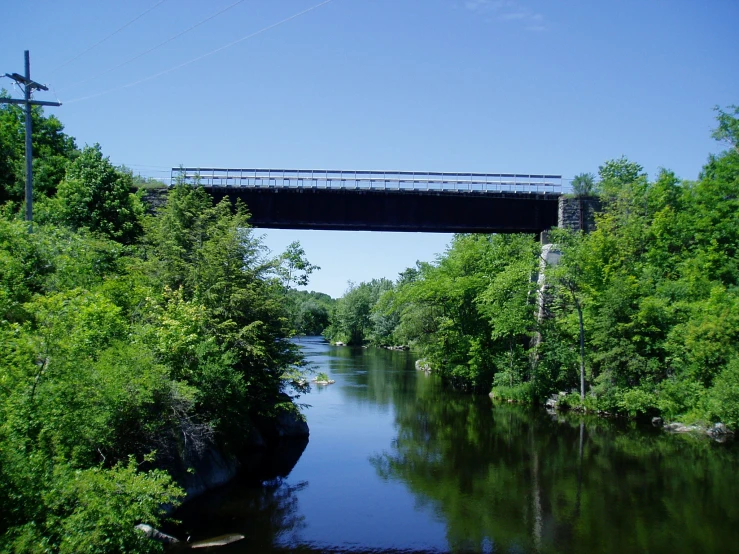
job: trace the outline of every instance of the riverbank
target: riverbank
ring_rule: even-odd
[[[147,552],[157,547],[133,529],[138,523],[158,527],[165,516],[162,506],[174,506],[225,484],[281,440],[296,436],[307,437],[308,430],[288,392],[302,375],[300,351],[290,340],[287,289],[274,275],[265,273],[253,254],[261,246],[251,234],[245,209],[223,202],[215,206],[204,191],[187,187],[173,187],[156,215],[146,216],[137,197],[129,193],[129,178],[112,167],[97,147],[87,148],[69,163],[68,175],[106,175],[102,182],[81,179],[60,184],[58,197],[38,200],[39,218],[30,234],[25,223],[8,211],[0,215],[0,413],[0,505],[14,508],[0,511],[0,551],[108,551]],[[120,202],[120,220],[99,219],[99,210],[74,204],[97,194]],[[85,195],[86,186],[98,192]]]
[[[185,491],[183,503],[192,501],[207,492],[226,484],[243,471],[252,471],[267,459],[275,460],[286,447],[291,453],[295,444],[307,444],[311,432],[303,415],[294,408],[282,412],[272,417],[260,417],[252,418],[247,426],[250,429],[238,451],[234,452],[212,442],[182,451],[179,457],[163,467]],[[281,403],[292,402],[286,394],[281,399]]]
[[[736,432],[721,422],[712,423],[700,422],[685,423],[677,421],[665,422],[662,417],[656,416],[647,418],[621,412],[613,412],[589,409],[581,402],[577,393],[570,393],[560,392],[549,397],[543,405],[547,412],[565,414],[569,413],[596,416],[604,418],[618,418],[635,421],[649,421],[653,427],[663,429],[666,433],[701,435],[708,437],[719,443],[733,440]],[[530,402],[509,398],[501,397],[499,393],[492,392],[488,395],[495,402],[520,403],[526,405],[535,405]]]
[[[176,536],[191,536],[193,541],[224,534],[244,534],[238,552],[272,554],[287,552],[484,552],[492,550],[578,554],[707,552],[717,554],[730,550],[739,538],[732,516],[739,485],[731,476],[739,459],[735,444],[717,445],[709,441],[668,434],[648,423],[573,413],[550,413],[531,406],[492,402],[487,395],[462,393],[444,387],[440,376],[415,369],[413,354],[370,347],[366,349],[334,347],[313,336],[303,341],[308,362],[337,382],[329,387],[314,387],[303,398],[312,438],[293,468],[279,474],[238,475],[234,481],[186,505],[174,515],[183,523],[170,531]],[[622,529],[645,529],[638,539]]]

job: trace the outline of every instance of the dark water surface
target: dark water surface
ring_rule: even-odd
[[[246,539],[216,550],[220,552],[414,552],[689,553],[739,552],[739,448],[685,436],[671,436],[646,426],[594,418],[552,417],[543,410],[493,404],[488,397],[474,397],[443,390],[437,378],[414,370],[413,356],[406,352],[328,346],[321,338],[306,338],[301,343],[317,371],[326,371],[337,384],[317,387],[299,400],[310,405],[305,411],[311,431],[309,443],[295,445],[292,452],[269,464],[271,472],[247,475],[191,503],[174,515],[183,521],[176,533],[196,540],[226,533],[242,533]]]

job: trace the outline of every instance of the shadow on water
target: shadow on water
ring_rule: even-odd
[[[473,397],[444,390],[436,377],[413,370],[413,358],[408,353],[331,347],[317,339],[303,343],[307,358],[321,371],[326,371],[337,383],[306,395],[312,443],[275,457],[268,455],[233,482],[184,507],[174,516],[184,521],[173,534],[200,539],[227,533],[245,534],[246,540],[216,549],[220,552],[364,552],[637,553],[674,554],[739,552],[739,478],[739,447],[687,436],[676,436],[630,422],[589,417],[550,415],[542,410],[492,402],[486,397]]]
[[[303,518],[296,508],[297,500],[295,493],[308,486],[307,482],[288,484],[286,480],[308,444],[308,439],[283,440],[278,447],[255,452],[236,478],[225,485],[207,493],[196,500],[181,507],[173,516],[181,524],[165,527],[164,531],[193,542],[221,535],[239,534],[249,537],[250,549],[263,547],[268,551],[275,537],[290,535],[301,528]],[[239,551],[238,544],[228,547],[217,547],[218,552]],[[200,551],[212,550],[207,548]]]

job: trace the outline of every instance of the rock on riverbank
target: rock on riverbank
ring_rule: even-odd
[[[294,440],[307,442],[309,435],[309,428],[304,418],[296,411],[282,411],[271,417],[256,417],[251,420],[249,436],[245,438],[245,449],[237,453],[226,451],[211,440],[197,446],[186,445],[175,459],[170,462],[166,468],[177,482],[185,489],[187,502],[206,492],[224,484],[233,479],[242,468],[252,466],[255,460],[263,458],[264,452],[279,449],[284,441]],[[287,403],[291,401],[289,396],[283,393],[275,404]]]

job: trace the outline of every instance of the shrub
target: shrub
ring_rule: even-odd
[[[618,396],[617,406],[621,411],[625,411],[629,416],[634,417],[652,412],[657,409],[657,399],[653,393],[642,388],[636,388],[621,392]]]
[[[721,421],[730,427],[736,429],[739,425],[739,357],[734,357],[721,373],[716,377],[713,387],[708,391],[707,400],[707,409],[710,419],[716,421]]]
[[[185,493],[173,483],[171,477],[162,471],[139,472],[135,461],[132,457],[127,464],[119,464],[110,469],[97,468],[74,470],[66,465],[58,466],[54,471],[53,486],[43,494],[45,519],[11,529],[5,538],[10,551],[23,552],[55,552],[75,554],[104,554],[114,552],[146,552],[161,551],[161,547],[134,529],[136,524],[145,523],[155,526],[161,522],[164,505],[176,504]]]
[[[493,398],[501,400],[511,400],[517,402],[529,404],[533,403],[535,399],[535,387],[533,382],[525,382],[524,383],[516,384],[512,386],[508,385],[502,385],[494,386],[492,390]]]

